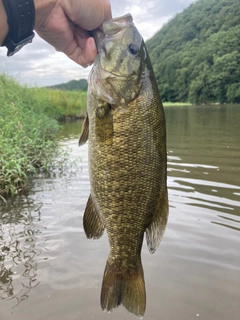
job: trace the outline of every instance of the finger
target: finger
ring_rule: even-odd
[[[75,32],[75,37],[77,42],[79,46],[82,50],[83,58],[87,65],[92,64],[97,54],[97,50],[95,42],[93,38],[89,36],[89,33],[82,29],[78,27],[76,27]]]
[[[87,65],[91,65],[94,61],[97,54],[97,50],[94,38],[91,37],[87,39],[86,44],[84,50],[84,57],[87,64]]]
[[[98,28],[105,20],[109,20],[112,16],[111,11],[111,5],[109,0],[83,0],[77,3],[76,10],[73,10],[76,3],[64,0],[61,3],[67,16],[77,25],[83,29],[88,30],[92,30]]]
[[[71,50],[68,50],[64,52],[68,57],[80,65],[85,68],[92,64],[97,54],[97,50],[94,39],[90,37],[86,39],[85,44],[83,48],[80,47],[77,42],[75,38],[74,43],[71,44]]]

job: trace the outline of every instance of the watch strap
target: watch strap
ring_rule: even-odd
[[[7,36],[2,45],[7,47],[8,51],[7,55],[10,56],[18,51],[26,44],[32,42],[34,35],[33,29],[35,21],[35,9],[33,0],[2,0],[7,15],[7,19],[9,27],[9,32]]]

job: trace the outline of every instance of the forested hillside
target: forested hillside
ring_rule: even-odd
[[[88,86],[87,80],[85,79],[81,79],[79,80],[72,80],[66,83],[58,84],[59,85],[50,86],[47,88],[55,89],[71,91],[86,91]]]
[[[240,103],[240,4],[239,0],[199,0],[191,5],[165,25],[154,37],[146,42],[155,73],[160,93],[163,101],[189,101],[193,103]]]

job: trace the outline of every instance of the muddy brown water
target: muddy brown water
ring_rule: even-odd
[[[197,319],[212,320],[240,320],[240,108],[235,106],[172,107],[165,108],[167,122],[168,162],[168,182],[170,209],[169,221],[164,238],[157,251],[151,256],[144,242],[142,254],[147,294],[147,308],[144,320],[183,320]],[[87,240],[83,231],[82,218],[89,191],[87,156],[87,145],[77,148],[77,142],[82,122],[72,122],[63,125],[59,140],[64,148],[72,147],[71,159],[77,159],[75,169],[68,166],[62,173],[56,172],[49,176],[39,176],[32,181],[29,194],[16,199],[6,207],[0,207],[0,320],[65,320],[94,319],[105,320],[134,319],[121,306],[110,315],[101,311],[99,300],[102,278],[109,249],[106,234],[97,241]]]

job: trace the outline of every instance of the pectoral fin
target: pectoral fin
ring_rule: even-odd
[[[105,227],[101,217],[96,207],[92,198],[91,194],[90,194],[85,210],[83,220],[83,225],[85,233],[87,237],[88,238],[97,239],[101,237],[104,231]]]
[[[159,199],[156,210],[149,225],[146,230],[146,239],[148,248],[150,252],[150,253],[154,253],[157,248],[158,247],[163,236],[167,224],[168,216],[168,198],[167,191],[165,191],[164,194],[159,197]]]
[[[95,132],[97,140],[97,142],[101,143],[110,144],[112,143],[113,131],[113,118],[111,112],[111,105],[105,102],[101,102],[96,110],[96,119]]]
[[[88,115],[87,113],[83,123],[82,128],[81,135],[80,133],[79,144],[78,142],[79,146],[80,146],[86,143],[88,139],[89,129],[89,120]]]

